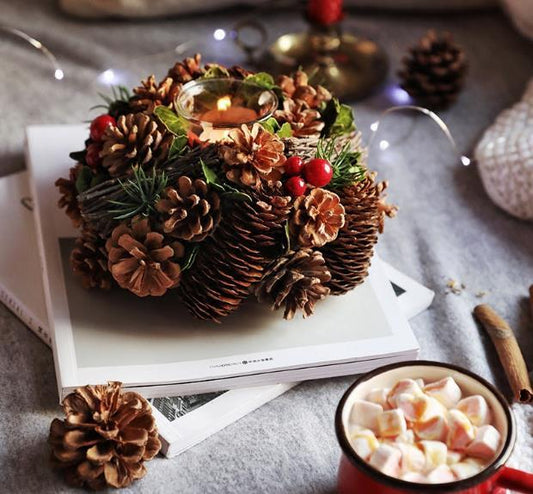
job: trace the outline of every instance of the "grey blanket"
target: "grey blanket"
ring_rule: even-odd
[[[484,376],[505,392],[509,392],[492,345],[471,318],[472,308],[481,301],[490,303],[513,325],[528,362],[533,363],[533,324],[526,300],[527,288],[533,281],[533,226],[513,219],[495,207],[484,193],[475,166],[461,168],[443,137],[430,122],[406,116],[390,116],[379,137],[392,143],[387,151],[371,150],[371,162],[390,183],[390,199],[401,207],[397,218],[388,222],[378,250],[384,259],[437,292],[433,307],[411,322],[426,358],[460,364]],[[0,36],[0,175],[23,169],[23,127],[35,123],[74,123],[91,118],[86,110],[96,102],[94,78],[106,67],[123,65],[142,54],[171,49],[179,42],[200,37],[211,39],[214,28],[228,28],[239,16],[235,13],[138,23],[105,22],[84,23],[61,16],[53,0],[0,1],[1,22],[20,28],[43,40],[59,56],[66,74],[64,81],[54,81],[44,59],[14,39]],[[354,377],[304,383],[189,451],[172,460],[157,459],[150,465],[147,477],[125,492],[168,493],[242,492],[321,493],[334,491],[339,453],[333,429],[333,413],[340,397]],[[362,15],[348,21],[348,27],[377,38],[391,55],[391,84],[405,47],[430,27],[452,30],[470,58],[470,71],[465,90],[454,107],[442,114],[456,137],[461,152],[469,154],[483,131],[501,110],[518,100],[527,80],[533,75],[533,45],[515,33],[504,15],[496,12],[448,16]],[[49,470],[46,440],[50,421],[59,413],[51,352],[2,306],[0,308],[0,493],[68,492],[62,481]],[[367,138],[370,125],[391,102],[384,91],[356,105],[357,123]],[[295,13],[272,10],[261,15],[274,36],[304,26]],[[460,294],[448,294],[446,285],[450,278],[466,285]]]

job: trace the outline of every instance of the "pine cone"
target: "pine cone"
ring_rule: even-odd
[[[74,273],[81,278],[82,285],[87,289],[94,288],[99,288],[105,290],[109,290],[112,285],[112,277],[108,269],[108,262],[107,253],[105,249],[105,241],[89,229],[84,229],[80,237],[76,239],[75,246],[71,253],[70,259],[72,267]]]
[[[301,196],[297,198],[294,204],[294,211],[289,223],[289,227],[291,235],[298,243],[301,247],[320,247],[337,238],[338,233],[345,223],[345,210],[338,195],[330,191],[319,188],[315,188],[306,196]]]
[[[229,133],[228,140],[221,144],[219,149],[220,155],[225,163],[226,175],[229,180],[249,186],[258,186],[262,180],[277,181],[281,176],[286,158],[284,154],[284,145],[281,139],[265,130],[260,124],[256,123],[251,130],[245,124],[239,129],[234,129]]]
[[[167,75],[169,77],[176,83],[184,84],[199,77],[205,73],[205,69],[201,67],[201,54],[197,54],[192,58],[187,58],[182,61],[175,64],[169,71]]]
[[[58,202],[59,209],[64,208],[67,215],[71,220],[75,228],[78,228],[82,226],[83,222],[80,209],[77,198],[78,194],[76,186],[76,181],[82,166],[80,163],[69,169],[69,178],[60,178],[56,180],[55,185],[59,190],[61,196]]]
[[[131,227],[123,223],[115,228],[106,243],[106,248],[109,260],[108,265],[110,272],[121,288],[127,289],[139,297],[152,296],[161,296],[169,289],[177,286],[180,280],[181,270],[177,260],[184,256],[184,246],[178,241],[169,242],[161,233],[151,231],[148,219],[141,219],[135,218],[132,222]]]
[[[156,456],[161,447],[155,422],[149,403],[136,392],[121,392],[121,383],[111,382],[107,385],[87,386],[79,388],[65,398],[62,404],[65,415],[65,420],[54,419],[51,424],[48,442],[52,450],[51,459],[54,467],[63,471],[65,479],[69,485],[99,490],[109,486],[117,488],[125,487],[146,474],[145,462],[150,460]]]
[[[174,82],[172,78],[166,77],[161,83],[157,84],[153,74],[141,82],[142,85],[132,90],[135,95],[130,101],[131,112],[142,112],[151,114],[156,106],[160,106],[173,107],[175,98],[180,91],[182,84]]]
[[[188,176],[181,176],[175,186],[167,187],[155,207],[163,215],[163,231],[173,237],[192,242],[201,242],[212,232],[220,220],[220,199],[217,193],[210,189],[204,180],[198,179],[192,181]]]
[[[284,305],[284,318],[289,320],[293,318],[297,310],[302,310],[304,318],[312,315],[316,302],[326,297],[331,290],[324,285],[332,279],[321,253],[310,249],[302,249],[295,252],[291,252],[279,259],[265,274],[262,280],[255,288],[255,293],[260,303],[268,303],[274,311]]]
[[[227,69],[229,74],[231,78],[240,79],[242,80],[251,75],[255,73],[240,66],[235,65]]]
[[[309,107],[304,101],[300,100],[296,101],[290,98],[286,98],[283,102],[283,109],[274,111],[274,117],[282,123],[287,122],[290,124],[294,137],[302,137],[315,135],[319,136],[325,124],[321,119],[320,113],[316,110]]]
[[[143,113],[137,113],[119,117],[116,126],[109,126],[103,137],[103,149],[100,154],[103,159],[102,165],[107,169],[111,176],[121,176],[131,174],[134,166],[147,167],[158,164],[166,159],[173,137],[152,117]]]
[[[410,54],[403,59],[403,68],[397,73],[401,80],[401,87],[420,104],[432,109],[441,109],[447,107],[457,99],[458,94],[462,88],[467,68],[464,52],[454,43],[450,32],[439,36],[431,29],[426,35],[419,40],[418,44],[409,50]]]
[[[253,202],[237,201],[227,210],[214,234],[206,239],[199,251],[193,268],[184,272],[179,291],[190,312],[197,318],[211,320],[217,322],[237,309],[242,302],[249,296],[252,286],[261,280],[265,268],[280,255],[280,247],[285,236],[283,223],[288,219],[292,205],[290,197],[281,196],[281,183],[270,186],[262,184],[258,189],[250,191]]]
[[[292,77],[284,75],[281,75],[278,79],[278,84],[285,96],[294,100],[295,101],[302,101],[306,103],[309,108],[314,109],[318,108],[322,103],[331,100],[332,96],[328,90],[319,85],[316,88],[309,84],[308,77],[306,73],[302,71],[297,71]]]
[[[378,234],[383,228],[384,215],[394,216],[396,209],[384,203],[383,191],[386,187],[386,183],[375,183],[375,174],[369,174],[365,179],[338,192],[344,206],[346,222],[339,232],[337,239],[320,248],[332,277],[327,285],[331,290],[332,294],[339,295],[347,292],[363,282],[367,275],[373,253],[373,248],[377,241]]]

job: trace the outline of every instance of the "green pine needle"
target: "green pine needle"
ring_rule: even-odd
[[[348,142],[338,151],[337,151],[335,138],[319,139],[317,147],[316,157],[328,160],[333,169],[333,176],[326,188],[333,190],[339,189],[351,185],[364,179],[366,172],[366,168],[359,162],[361,155],[360,151],[350,151],[350,142]]]
[[[147,174],[142,167],[135,167],[133,170],[133,176],[124,181],[119,182],[126,197],[122,200],[109,200],[108,202],[114,207],[109,209],[108,212],[114,219],[121,220],[133,217],[137,215],[148,216],[156,211],[155,206],[167,184],[168,179],[164,172],[157,174],[152,168],[152,174]]]

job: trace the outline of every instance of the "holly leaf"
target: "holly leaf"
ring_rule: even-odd
[[[285,122],[279,129],[276,133],[277,136],[281,138],[287,138],[292,137],[293,133],[292,129],[289,123]]]
[[[201,167],[207,184],[214,188],[215,190],[219,192],[223,198],[227,198],[235,200],[245,201],[252,202],[251,196],[231,185],[227,183],[221,181],[215,171],[210,168],[201,160],[200,161]]]
[[[281,138],[287,138],[292,137],[293,133],[290,125],[287,121],[280,126],[279,122],[273,117],[270,118],[260,124],[269,132],[276,135]]]
[[[275,82],[273,76],[265,72],[257,72],[259,73],[249,75],[245,78],[245,82],[249,82],[264,88],[269,89],[273,89],[275,86]]]
[[[208,167],[203,160],[200,160],[200,164],[207,184],[210,185],[220,186],[218,177],[215,171]]]
[[[84,149],[84,150],[72,152],[69,155],[70,158],[75,161],[84,164],[86,164],[86,149]]]
[[[191,268],[195,261],[199,250],[199,245],[194,245],[190,251],[189,251],[187,256],[182,266],[181,267],[182,272],[187,270]]]
[[[88,166],[83,166],[80,170],[75,183],[76,189],[79,194],[87,190],[91,187],[91,184],[93,177],[91,170]]]
[[[188,140],[186,135],[179,135],[174,137],[168,153],[168,160],[172,160],[180,156],[183,151],[187,145]]]
[[[321,110],[321,115],[325,125],[321,133],[322,137],[332,137],[347,134],[355,130],[355,126],[353,112],[350,106],[343,104],[336,98],[333,98],[327,102]]]
[[[187,123],[181,118],[173,111],[171,109],[161,105],[162,106],[158,106],[154,109],[154,113],[167,129],[168,131],[177,136],[182,135],[186,135],[187,131]]]

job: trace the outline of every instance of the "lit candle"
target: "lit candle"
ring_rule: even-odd
[[[255,121],[258,117],[257,112],[253,109],[240,106],[236,106],[232,105],[232,101],[230,96],[225,96],[217,100],[217,108],[211,109],[205,112],[201,117],[202,121],[207,122],[221,126],[228,125],[234,126]]]

